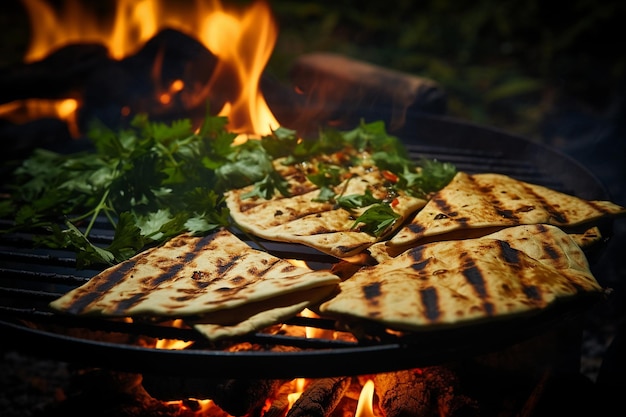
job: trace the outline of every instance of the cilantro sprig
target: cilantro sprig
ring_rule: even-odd
[[[271,199],[276,193],[289,196],[289,185],[274,168],[274,159],[283,158],[286,164],[312,160],[315,156],[332,154],[347,149],[368,152],[377,166],[394,174],[398,179],[390,187],[405,190],[412,195],[423,195],[443,187],[455,173],[453,165],[426,160],[414,164],[397,138],[386,133],[383,122],[363,123],[351,131],[322,130],[316,139],[301,139],[293,130],[279,128],[261,139],[234,145],[235,134],[226,129],[228,119],[208,115],[196,129],[188,119],[166,123],[150,121],[146,115],[137,115],[128,129],[114,131],[97,123],[88,131],[89,150],[67,154],[38,149],[16,169],[9,187],[11,199],[0,201],[0,217],[12,217],[14,226],[3,232],[26,229],[38,231],[34,241],[51,247],[76,250],[78,268],[94,264],[111,265],[125,260],[151,245],[155,245],[184,232],[202,234],[231,224],[223,196],[226,190],[253,185],[252,190],[243,197]],[[308,178],[321,189],[318,199],[335,203],[346,210],[368,207],[354,222],[354,228],[381,237],[398,218],[388,203],[375,199],[368,190],[362,195],[336,195],[332,188],[342,181],[346,166],[320,162],[317,173]],[[109,222],[115,231],[112,241],[106,246],[94,243],[93,229],[102,221]],[[350,159],[341,163],[356,164],[359,159],[349,152]]]
[[[159,243],[183,232],[204,233],[229,224],[228,211],[223,200],[224,187],[230,180],[242,182],[233,173],[242,174],[236,169],[228,168],[241,165],[243,149],[231,146],[236,135],[225,130],[227,119],[219,117],[208,117],[198,129],[194,128],[189,120],[176,121],[169,124],[149,121],[145,115],[138,115],[129,128],[115,132],[99,124],[93,125],[87,136],[91,146],[90,150],[67,155],[38,149],[16,169],[10,188],[12,198],[4,203],[3,213],[12,213],[15,225],[11,230],[29,229],[44,231],[34,239],[50,247],[76,250],[78,267],[84,267],[93,264],[114,264],[129,258],[147,246]],[[109,221],[115,231],[113,239],[107,247],[96,246],[91,237],[96,221]],[[250,183],[267,175],[268,166],[256,163],[246,179]]]

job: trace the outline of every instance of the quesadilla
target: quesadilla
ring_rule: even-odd
[[[429,201],[409,223],[402,228],[389,241],[389,247],[402,248],[429,241],[481,235],[500,228],[528,224],[549,224],[564,227],[571,227],[595,221],[603,217],[626,214],[625,208],[608,201],[589,201],[544,187],[520,181],[504,175],[488,173],[472,175],[459,171],[450,183],[432,196]]]
[[[225,229],[204,237],[184,235],[173,238],[164,245],[150,249],[128,260],[99,273],[82,286],[71,291],[49,304],[54,310],[81,315],[97,315],[109,317],[183,318],[193,323],[231,325],[244,322],[252,317],[251,325],[232,331],[230,335],[240,334],[283,320],[289,315],[295,315],[310,303],[316,302],[334,290],[340,281],[338,277],[328,271],[313,271],[252,248]],[[258,320],[259,311],[270,311],[280,307],[280,314],[266,316]],[[206,333],[205,328],[199,327],[200,332]]]
[[[324,315],[337,317],[346,322],[373,322],[397,331],[416,331],[509,316],[515,314],[538,312],[561,299],[571,298],[581,294],[601,293],[602,289],[591,273],[584,253],[570,237],[557,227],[546,225],[515,226],[481,238],[433,242],[411,248],[394,258],[389,258],[376,265],[363,268],[341,283],[339,293],[320,305],[319,312]]]
[[[337,196],[364,196],[369,193],[371,198],[390,208],[397,217],[384,232],[377,236],[363,230],[355,220],[376,203],[348,209],[339,205],[333,200],[320,200],[321,189],[315,186],[302,175],[291,174],[288,178],[291,192],[289,196],[275,195],[270,199],[258,197],[247,197],[252,190],[252,186],[226,192],[226,202],[233,220],[239,228],[256,236],[270,240],[297,243],[311,247],[337,258],[345,258],[360,253],[372,244],[386,237],[398,228],[406,218],[425,205],[427,201],[400,192],[390,195],[383,172],[374,166],[351,166],[340,183],[332,187],[332,193]]]

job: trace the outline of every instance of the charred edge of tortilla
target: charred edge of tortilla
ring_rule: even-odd
[[[510,226],[492,226],[488,227],[460,229],[445,233],[426,237],[404,245],[394,245],[388,242],[387,247],[387,252],[391,257],[395,257],[409,249],[429,243],[444,241],[472,239],[483,237],[509,227]]]

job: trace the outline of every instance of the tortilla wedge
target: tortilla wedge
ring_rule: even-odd
[[[345,258],[358,254],[374,243],[388,236],[400,227],[403,221],[426,204],[425,200],[402,194],[394,197],[394,204],[389,207],[399,216],[390,228],[381,236],[376,237],[355,227],[355,219],[369,207],[348,210],[337,206],[330,202],[321,202],[316,200],[320,192],[319,188],[312,189],[308,183],[302,187],[292,184],[292,195],[288,197],[277,195],[268,200],[257,197],[245,198],[251,187],[226,192],[226,202],[235,223],[242,229],[256,236],[270,240],[302,244],[316,249],[337,258]],[[370,167],[357,166],[350,169],[350,176],[334,188],[336,195],[363,195],[368,189],[375,198],[382,200],[388,198],[388,190],[384,187],[385,180],[380,170]]]
[[[259,309],[252,306],[262,305],[263,309],[270,310],[275,307],[287,308],[291,298],[297,306],[275,317],[281,320],[288,314],[297,314],[307,302],[314,302],[337,287],[339,278],[328,271],[314,271],[301,267],[297,267],[286,261],[250,247],[227,230],[222,230],[205,237],[182,235],[172,239],[164,245],[150,249],[95,276],[82,286],[69,292],[49,305],[57,311],[80,315],[96,315],[110,317],[174,317],[194,321],[210,321],[212,317],[219,317],[219,323],[228,322],[225,318],[231,316],[240,322],[258,313]],[[274,319],[266,318],[257,325],[267,325]]]
[[[209,314],[197,321],[188,321],[186,322],[212,342],[234,337],[265,329],[275,324],[282,323],[288,319],[293,317],[309,306],[315,305],[327,297],[336,290],[335,286],[328,285],[320,287],[276,297],[266,302],[253,303],[239,308],[231,309]]]
[[[525,313],[539,312],[558,300],[577,296],[583,293],[599,293],[603,290],[591,273],[585,255],[572,238],[557,227],[546,225],[532,225],[508,228],[494,234],[474,239],[432,242],[409,249],[396,257],[384,260],[379,264],[363,268],[340,284],[340,293],[320,304],[319,311],[324,315],[337,317],[346,322],[373,322],[398,331],[417,331],[461,324]]]
[[[553,190],[542,186],[526,183],[504,175],[487,173],[470,175],[459,171],[449,184],[434,195],[409,223],[400,229],[397,234],[390,239],[388,245],[399,249],[396,253],[404,248],[434,240],[455,239],[462,237],[483,235],[501,228],[527,224],[549,224],[564,227],[571,227],[593,222],[601,218],[626,214],[626,208],[608,201],[589,201]]]

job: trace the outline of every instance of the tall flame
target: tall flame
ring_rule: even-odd
[[[374,382],[370,378],[364,385],[360,394],[355,415],[355,417],[376,417],[373,408],[373,400],[375,388]]]
[[[72,43],[98,43],[107,47],[111,58],[119,60],[137,52],[145,43],[163,29],[174,29],[195,38],[220,59],[205,90],[210,94],[211,88],[221,88],[226,84],[234,91],[229,90],[224,106],[218,113],[229,118],[229,130],[238,133],[256,135],[268,134],[279,125],[259,89],[260,78],[273,50],[277,36],[277,28],[268,5],[264,0],[259,0],[244,8],[226,8],[217,0],[196,0],[188,2],[169,2],[165,0],[118,0],[113,3],[113,10],[98,10],[86,7],[78,0],[65,0],[57,9],[44,0],[22,0],[31,20],[31,42],[24,58],[26,62],[33,62],[44,58],[55,50]],[[178,84],[155,99],[167,105],[173,94],[177,94],[185,86]],[[108,3],[99,3],[100,8],[105,7]]]

